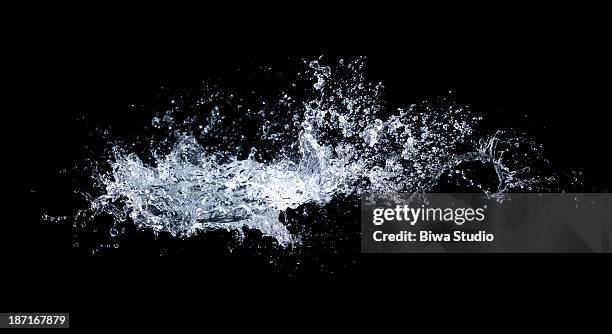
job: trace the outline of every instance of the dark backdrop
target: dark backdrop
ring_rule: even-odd
[[[277,14],[264,10],[218,16],[213,8],[188,15],[150,16],[142,12],[139,21],[129,14],[110,15],[106,12],[66,19],[42,14],[33,17],[36,23],[18,26],[23,36],[15,37],[20,54],[12,65],[17,74],[13,84],[19,91],[9,100],[5,111],[6,163],[15,173],[6,175],[11,189],[19,189],[4,211],[3,280],[7,280],[2,308],[20,311],[70,311],[76,326],[117,316],[126,320],[144,304],[161,314],[187,300],[207,310],[257,309],[261,302],[277,306],[313,302],[327,310],[348,300],[357,310],[381,294],[391,296],[405,288],[416,292],[421,285],[442,297],[456,289],[494,293],[509,298],[522,283],[556,296],[557,290],[546,283],[577,272],[590,281],[602,281],[601,270],[574,256],[532,255],[431,256],[411,255],[359,255],[358,238],[337,242],[328,249],[308,252],[299,259],[305,263],[295,270],[290,256],[269,264],[269,250],[252,252],[258,239],[241,254],[227,255],[224,244],[232,238],[220,233],[188,241],[155,240],[147,233],[133,232],[125,246],[91,257],[84,247],[74,248],[71,226],[43,223],[39,213],[49,207],[68,208],[75,204],[70,185],[60,183],[56,172],[81,160],[80,147],[88,133],[74,117],[84,112],[98,122],[128,131],[141,116],[126,113],[128,104],[154,104],[161,85],[175,89],[196,87],[202,79],[213,76],[239,82],[231,73],[235,66],[283,65],[288,57],[341,57],[367,56],[369,78],[385,82],[388,101],[409,104],[455,91],[457,100],[504,126],[519,125],[544,145],[545,153],[557,168],[583,170],[590,191],[606,191],[609,181],[607,160],[609,75],[603,25],[595,11],[494,9],[488,15],[448,13],[426,10],[427,16],[411,10],[333,10],[313,4]],[[347,217],[342,208],[356,205],[348,199],[326,208],[339,218],[328,227],[332,236],[357,233],[359,226],[346,227],[341,224],[356,217]]]

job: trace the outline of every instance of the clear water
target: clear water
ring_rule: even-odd
[[[330,67],[316,60],[307,63],[306,79],[310,83],[305,92],[293,96],[283,91],[275,102],[262,101],[266,111],[259,113],[260,122],[256,124],[227,124],[224,120],[237,110],[213,105],[207,114],[196,117],[175,117],[183,111],[177,107],[157,116],[150,122],[155,129],[176,130],[162,140],[151,140],[151,161],[146,161],[127,147],[114,145],[109,170],[94,173],[101,195],[87,197],[91,205],[89,209],[80,211],[76,218],[82,220],[104,214],[111,214],[117,222],[129,220],[140,228],[184,237],[200,231],[223,229],[241,233],[244,227],[258,230],[285,246],[299,242],[300,236],[291,234],[279,219],[283,211],[307,203],[323,205],[337,196],[355,195],[366,192],[431,192],[445,177],[492,194],[531,189],[543,181],[534,176],[528,163],[540,154],[534,146],[527,158],[523,146],[532,144],[519,138],[508,136],[501,132],[481,133],[477,130],[481,117],[475,116],[468,110],[443,99],[437,102],[423,102],[389,110],[385,103],[383,83],[370,82],[365,78],[364,59],[340,61]],[[235,136],[240,136],[240,128],[255,125],[262,142],[273,146],[273,153],[262,159],[259,152],[265,145],[251,147],[249,157],[241,157],[230,150],[211,150],[206,138],[233,141],[225,137],[230,127]],[[494,189],[479,186],[479,180],[470,177],[465,163],[477,163],[493,170],[497,179]],[[233,98],[208,88],[206,93],[218,100]],[[156,148],[157,141],[171,144],[171,149],[164,151]],[[274,107],[283,105],[289,112],[275,112]],[[118,234],[114,227],[110,234]]]

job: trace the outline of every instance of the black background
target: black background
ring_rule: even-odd
[[[43,207],[71,207],[70,185],[55,184],[59,192],[33,196],[31,190],[52,186],[58,170],[69,167],[81,159],[79,148],[87,133],[73,118],[85,110],[91,118],[127,131],[139,117],[125,114],[129,104],[153,104],[160,85],[189,89],[208,76],[228,77],[237,65],[245,67],[261,64],[283,65],[288,57],[344,57],[367,56],[370,79],[384,81],[389,101],[406,104],[432,98],[454,90],[458,101],[488,115],[494,124],[522,127],[544,145],[546,155],[559,170],[583,170],[588,190],[608,190],[609,168],[607,164],[609,80],[604,20],[593,10],[537,8],[484,8],[486,15],[471,9],[461,11],[432,9],[374,9],[357,6],[333,8],[313,3],[277,12],[265,6],[240,11],[213,8],[153,15],[145,11],[128,12],[87,9],[87,15],[30,15],[29,21],[14,25],[17,55],[9,65],[17,72],[13,84],[17,92],[7,101],[5,113],[6,163],[15,172],[6,180],[19,194],[6,201],[2,279],[6,279],[1,306],[8,311],[71,311],[73,326],[112,325],[117,319],[139,324],[131,318],[137,314],[166,323],[162,317],[182,309],[205,319],[217,313],[256,311],[304,314],[304,306],[310,303],[329,314],[341,309],[362,312],[388,298],[419,299],[415,304],[459,298],[463,293],[502,299],[518,298],[515,293],[531,285],[542,300],[558,298],[568,290],[557,290],[553,283],[572,275],[591,283],[604,281],[603,266],[569,255],[484,255],[476,256],[358,255],[358,240],[340,242],[327,251],[314,251],[303,257],[305,264],[298,270],[288,270],[292,257],[281,259],[281,265],[269,264],[266,251],[229,256],[223,252],[229,236],[215,235],[184,242],[157,240],[144,233],[132,235],[133,241],[102,256],[90,256],[82,249],[73,248],[71,227],[42,223],[39,217]],[[333,236],[358,231],[358,226],[342,227],[342,207],[353,203],[340,203],[328,209],[340,217],[331,227]],[[435,297],[420,297],[430,291]]]

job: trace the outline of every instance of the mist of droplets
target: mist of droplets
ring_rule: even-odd
[[[212,105],[204,115],[175,117],[183,110],[176,108],[161,113],[151,120],[153,128],[180,128],[180,124],[189,123],[189,130],[180,131],[163,140],[172,143],[169,152],[153,151],[151,161],[143,161],[139,155],[119,145],[111,148],[110,168],[95,175],[101,195],[88,197],[92,207],[79,213],[79,218],[110,214],[117,222],[129,220],[140,228],[185,237],[200,231],[223,229],[240,233],[245,228],[256,229],[286,246],[299,242],[301,236],[290,233],[279,217],[283,211],[308,203],[323,205],[337,196],[349,196],[372,192],[426,192],[435,189],[443,177],[455,177],[471,185],[478,184],[478,180],[470,178],[463,166],[467,163],[478,163],[494,170],[497,179],[494,189],[480,188],[483,192],[494,194],[535,186],[540,180],[533,176],[523,157],[516,152],[522,140],[505,136],[502,132],[478,133],[477,128],[481,119],[465,108],[443,99],[436,103],[424,102],[391,109],[385,104],[383,84],[366,80],[363,58],[352,61],[340,60],[331,67],[316,60],[305,63],[308,84],[306,91],[294,96],[282,91],[277,101],[260,101],[268,104],[266,112],[259,112],[260,123],[243,124],[223,122],[238,111],[223,105]],[[225,136],[230,126],[234,134],[254,125],[258,127],[256,132],[264,144],[247,148],[249,154],[245,157],[228,150],[211,150],[208,141],[212,138],[222,142],[232,142],[233,138]],[[208,103],[231,98],[209,88],[205,93],[216,97],[199,103]],[[271,145],[273,153],[264,158],[258,153],[267,142]]]

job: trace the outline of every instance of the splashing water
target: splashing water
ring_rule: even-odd
[[[283,95],[280,103],[293,100],[289,121],[264,119],[261,131],[262,139],[280,143],[273,159],[257,159],[257,150],[254,146],[246,159],[227,152],[211,152],[205,148],[206,136],[221,130],[223,115],[232,111],[213,106],[207,120],[198,125],[198,131],[179,132],[168,154],[154,153],[153,163],[144,163],[136,153],[128,153],[114,146],[110,172],[97,174],[103,195],[90,198],[91,208],[86,215],[112,214],[117,222],[129,218],[140,228],[169,233],[175,236],[189,236],[195,232],[219,229],[241,232],[243,227],[256,229],[276,239],[280,245],[286,246],[299,241],[299,235],[292,235],[279,219],[279,213],[306,203],[325,204],[335,196],[360,194],[366,192],[424,192],[433,190],[444,175],[458,175],[471,184],[476,183],[464,173],[462,165],[470,162],[491,165],[497,177],[497,185],[492,194],[534,186],[539,180],[529,176],[529,167],[518,164],[524,159],[513,154],[513,149],[522,144],[519,138],[505,138],[502,132],[480,138],[475,136],[475,127],[481,119],[443,99],[439,103],[425,102],[391,110],[384,106],[382,83],[370,83],[365,79],[363,58],[351,62],[340,61],[333,69],[316,61],[307,63],[313,83],[305,99]],[[170,112],[152,120],[153,127],[172,127],[176,121]]]

